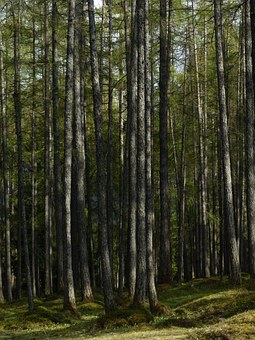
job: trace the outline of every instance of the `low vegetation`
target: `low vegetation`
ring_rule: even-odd
[[[116,311],[108,315],[104,315],[103,298],[100,291],[95,293],[95,303],[88,303],[78,302],[78,310],[79,314],[75,316],[63,311],[62,300],[59,296],[55,295],[48,298],[35,299],[36,308],[33,313],[27,312],[27,302],[25,298],[10,305],[4,304],[0,306],[0,339],[60,339],[64,338],[99,339],[173,339],[246,339],[255,338],[255,282],[249,279],[245,279],[242,285],[235,287],[229,284],[227,280],[220,281],[220,278],[205,279],[198,279],[186,284],[169,286],[165,285],[160,286],[158,290],[161,303],[167,308],[168,314],[159,316],[150,315],[148,304],[145,308],[132,306],[127,297],[121,299],[122,304]]]

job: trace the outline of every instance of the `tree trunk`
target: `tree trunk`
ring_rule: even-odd
[[[52,275],[51,270],[51,248],[50,227],[51,222],[50,220],[51,216],[50,211],[51,207],[50,206],[50,150],[50,98],[49,85],[50,81],[49,76],[49,42],[48,19],[48,3],[46,0],[44,3],[44,113],[45,117],[44,122],[44,182],[45,212],[45,276],[45,294],[49,296],[52,292],[52,284],[51,279]]]
[[[155,283],[155,271],[153,238],[155,217],[154,219],[154,208],[153,183],[152,176],[153,178],[152,165],[153,160],[152,158],[153,136],[152,110],[151,95],[151,85],[150,52],[150,43],[149,20],[149,4],[148,0],[145,0],[145,12],[144,25],[145,35],[144,39],[145,43],[144,50],[145,78],[145,158],[146,166],[145,164],[146,194],[146,220],[145,218],[146,226],[146,256],[147,274],[148,292],[150,305],[150,309],[152,312],[156,310],[158,303],[157,293]]]
[[[249,269],[251,277],[254,278],[255,276],[255,167],[254,169],[255,164],[254,135],[254,97],[252,75],[252,47],[250,19],[250,5],[249,1],[245,3],[245,51],[246,73],[246,134],[245,132],[246,140],[246,146],[245,150],[246,160],[246,182],[247,216],[248,231],[249,253]]]
[[[86,30],[83,24],[80,30],[81,30],[80,39],[80,72],[81,104],[82,122],[82,126],[84,137],[85,163],[85,173],[86,185],[85,189],[87,198],[86,202],[88,212],[87,221],[87,235],[88,257],[89,262],[90,278],[92,287],[96,286],[95,285],[95,276],[93,258],[94,245],[93,245],[92,222],[92,199],[91,188],[90,165],[90,161],[89,146],[87,132],[87,123],[86,100],[86,86],[87,59],[85,51],[86,49]],[[84,22],[86,19],[86,1],[84,0],[82,2],[82,21]]]
[[[93,0],[88,0],[89,21],[90,35],[90,59],[91,63],[92,85],[93,94],[94,114],[96,145],[97,184],[98,211],[99,219],[99,230],[102,271],[102,278],[104,295],[105,307],[106,313],[116,308],[113,292],[113,281],[110,260],[108,242],[107,217],[106,192],[105,193],[106,183],[105,165],[104,156],[104,152],[102,130],[102,95],[100,86],[98,62],[96,47],[96,33],[95,28],[94,5]]]
[[[62,193],[61,176],[62,178],[61,170],[60,147],[60,117],[58,104],[59,98],[58,73],[58,44],[57,27],[58,17],[57,2],[56,0],[52,0],[52,91],[53,113],[53,125],[54,147],[54,194],[55,212],[56,234],[57,262],[57,287],[58,291],[64,290],[63,289],[63,232],[62,228],[63,218],[63,200]]]
[[[75,170],[74,185],[76,188],[76,218],[78,231],[79,243],[80,270],[81,290],[82,300],[87,301],[93,301],[92,289],[91,288],[88,260],[87,238],[85,220],[85,154],[84,145],[83,122],[81,107],[81,88],[80,65],[80,51],[81,19],[81,10],[80,4],[76,4],[76,9],[75,43],[74,58],[74,155],[75,165],[74,163]]]
[[[159,270],[159,277],[158,279],[160,283],[164,283],[172,281],[172,269],[170,229],[169,204],[169,199],[168,162],[168,106],[169,98],[168,94],[169,76],[169,57],[168,52],[169,48],[168,44],[167,15],[167,11],[166,0],[160,0],[160,75],[159,83],[160,93],[160,126],[159,130],[160,146],[160,221],[160,247]]]
[[[72,264],[72,253],[71,230],[71,190],[72,156],[72,128],[73,106],[73,76],[74,54],[74,31],[75,9],[75,0],[69,0],[68,13],[68,22],[67,45],[66,77],[66,91],[65,104],[64,127],[64,228],[63,232],[64,266],[64,308],[76,312],[76,304],[74,286]]]
[[[235,231],[234,208],[233,203],[232,182],[230,158],[230,154],[228,130],[228,125],[227,106],[224,75],[224,67],[222,43],[222,28],[221,15],[220,0],[214,0],[214,12],[215,24],[216,46],[217,69],[218,83],[218,93],[220,116],[220,130],[222,154],[223,166],[224,199],[225,215],[228,239],[228,246],[230,262],[230,278],[233,283],[237,284],[241,284],[241,277],[239,259],[239,253],[237,245]]]
[[[114,277],[113,265],[114,265],[113,247],[114,237],[114,226],[113,222],[114,218],[113,213],[114,215],[113,196],[114,198],[113,175],[113,162],[114,158],[113,139],[113,95],[112,72],[112,0],[109,0],[108,3],[109,23],[108,24],[108,82],[108,141],[107,164],[107,221],[108,229],[109,247],[109,251],[110,259],[112,270],[112,276]]]
[[[22,229],[25,261],[26,279],[27,287],[28,303],[29,311],[32,311],[34,307],[31,276],[29,253],[27,231],[25,203],[24,176],[23,166],[22,133],[21,125],[22,113],[21,101],[20,86],[20,28],[21,21],[20,16],[20,1],[18,7],[18,13],[16,18],[15,8],[12,3],[12,10],[14,29],[14,40],[13,42],[14,56],[13,60],[14,64],[14,98],[15,120],[16,134],[17,138],[18,158],[18,217],[18,221],[21,231],[21,227]]]
[[[121,296],[124,288],[125,280],[125,239],[126,217],[126,212],[127,204],[126,200],[127,194],[127,185],[125,185],[127,182],[126,178],[127,178],[126,174],[127,168],[127,147],[124,148],[124,119],[123,115],[124,111],[123,98],[124,96],[121,88],[119,91],[119,170],[120,174],[119,179],[119,236],[119,268],[118,287],[118,291]],[[120,70],[120,78],[122,75],[122,70]],[[127,139],[125,140],[125,146],[127,146]]]
[[[136,273],[136,264],[137,266],[136,257],[137,253],[136,246],[136,181],[136,156],[137,150],[136,146],[137,130],[136,94],[137,86],[137,41],[136,37],[137,33],[137,25],[136,20],[132,16],[131,29],[131,40],[128,39],[127,22],[127,0],[125,0],[125,19],[126,49],[127,57],[126,55],[127,78],[127,115],[128,133],[127,137],[129,142],[128,152],[129,151],[129,169],[128,173],[129,193],[128,197],[129,201],[128,214],[128,247],[127,251],[128,267],[128,285],[129,295],[132,299],[135,293]],[[134,0],[132,4],[134,7]]]
[[[31,206],[31,235],[32,241],[31,258],[32,280],[32,284],[33,296],[37,296],[36,286],[35,251],[36,245],[35,243],[36,239],[35,235],[36,235],[37,230],[36,221],[37,223],[36,208],[37,203],[36,200],[36,181],[37,163],[35,153],[36,155],[36,97],[35,99],[36,93],[36,84],[35,86],[36,78],[36,60],[35,41],[36,37],[35,24],[35,20],[33,19],[33,71],[32,105],[32,109],[31,132],[31,165],[32,169],[31,176],[32,198]]]
[[[144,35],[145,21],[144,12],[145,0],[137,0],[136,5],[137,35],[137,49],[138,53],[137,58],[137,130],[137,179],[136,183],[137,199],[136,226],[137,230],[136,234],[137,250],[137,260],[136,283],[134,300],[134,304],[141,305],[145,304],[146,274],[146,194],[145,187],[146,183],[145,178],[145,167],[146,163],[145,158],[145,83],[144,55],[145,57]]]
[[[206,152],[205,148],[204,131],[203,117],[205,113],[202,109],[201,96],[201,87],[199,73],[198,57],[197,48],[194,18],[194,7],[193,10],[193,26],[194,52],[195,69],[196,83],[196,89],[197,109],[198,115],[199,137],[199,171],[200,185],[201,193],[200,191],[201,201],[201,229],[202,262],[202,274],[205,278],[210,276],[209,255],[209,229],[207,215],[207,199],[206,176],[206,172],[205,161],[206,157],[205,152]],[[193,1],[192,4],[193,7]]]
[[[2,33],[0,31],[0,96],[2,123],[2,153],[3,171],[4,193],[4,218],[5,232],[6,254],[6,280],[7,290],[6,288],[8,302],[12,302],[12,284],[11,261],[11,248],[10,225],[10,209],[9,196],[10,192],[9,187],[9,169],[8,146],[8,130],[6,105],[7,101],[7,90],[5,84],[4,74],[3,51]]]

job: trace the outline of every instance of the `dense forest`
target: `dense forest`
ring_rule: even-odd
[[[157,285],[187,282],[195,278],[228,277],[231,284],[240,285],[243,272],[255,278],[255,68],[255,1],[161,0],[104,0],[95,7],[92,0],[9,0],[1,2],[0,49],[0,139],[1,143],[0,210],[0,303],[18,300],[25,295],[28,299],[29,312],[34,311],[34,298],[62,293],[64,309],[76,313],[77,299],[92,303],[95,290],[102,287],[105,313],[115,311],[121,298],[126,292],[135,306],[144,306],[147,299],[152,313],[164,313],[164,308],[157,294]]]

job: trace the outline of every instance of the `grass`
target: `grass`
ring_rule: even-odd
[[[100,291],[95,291],[95,303],[88,303],[77,302],[79,315],[75,316],[63,311],[61,296],[54,295],[46,299],[35,299],[35,311],[31,313],[27,312],[27,300],[23,299],[12,304],[6,304],[0,305],[0,339],[96,339],[100,340],[123,339],[209,339],[248,339],[255,338],[255,282],[245,278],[243,285],[236,287],[231,286],[226,279],[222,283],[218,278],[194,280],[186,284],[170,286],[166,285],[160,286],[158,290],[160,302],[168,308],[170,315],[152,316],[149,311],[147,303],[144,308],[133,307],[125,296],[123,306],[119,306],[117,310],[109,315],[104,315],[103,298]]]

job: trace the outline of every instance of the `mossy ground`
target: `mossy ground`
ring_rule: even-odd
[[[102,340],[121,339],[226,339],[255,339],[255,281],[246,279],[241,286],[235,287],[231,286],[226,279],[221,282],[218,278],[206,279],[198,279],[186,284],[171,286],[163,285],[158,288],[160,302],[166,306],[170,315],[152,316],[149,312],[147,304],[144,308],[133,307],[125,295],[117,311],[108,315],[104,315],[102,294],[97,291],[95,295],[95,302],[86,304],[78,301],[78,315],[74,316],[68,312],[63,312],[62,298],[56,295],[48,298],[40,299],[35,299],[35,311],[31,313],[27,312],[27,306],[25,298],[10,305],[6,304],[0,305],[0,339],[72,339],[76,338],[85,339],[98,339]]]

